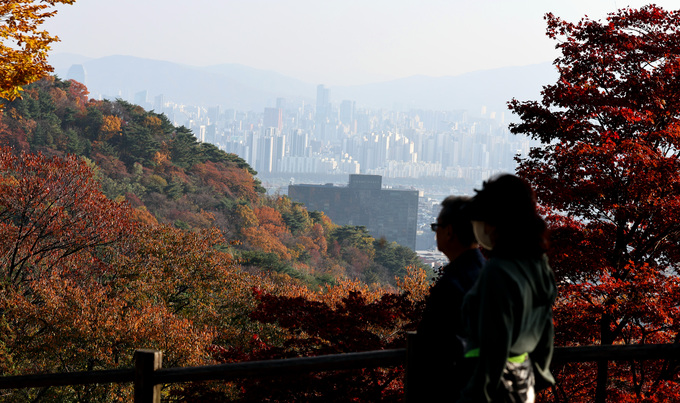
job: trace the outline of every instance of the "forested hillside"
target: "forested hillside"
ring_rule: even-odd
[[[406,332],[417,325],[429,276],[415,265],[417,257],[410,250],[370,237],[362,227],[338,227],[320,212],[310,212],[286,198],[266,198],[248,165],[237,156],[226,154],[209,145],[197,143],[188,129],[172,127],[164,117],[127,103],[87,100],[87,90],[81,84],[50,78],[28,86],[22,99],[6,103],[0,115],[0,376],[42,373],[62,373],[131,367],[134,349],[149,348],[162,350],[164,368],[238,361],[347,352],[404,346]],[[399,400],[403,394],[401,367],[313,375],[295,380],[222,382],[163,387],[164,398],[179,401],[327,400],[329,393],[341,400]],[[132,401],[130,384],[3,390],[3,401],[87,402]]]
[[[184,229],[198,230],[217,227],[229,243],[227,250],[236,256],[244,267],[285,273],[310,285],[330,284],[341,278],[357,279],[366,283],[394,284],[394,276],[404,276],[406,266],[421,265],[416,255],[407,248],[381,240],[375,240],[361,227],[338,227],[320,212],[309,212],[303,206],[284,197],[266,197],[253,169],[241,157],[223,152],[211,144],[198,142],[191,131],[184,127],[175,128],[163,115],[145,111],[140,107],[121,100],[103,101],[89,100],[87,89],[79,83],[50,77],[27,87],[23,98],[6,104],[0,127],[0,142],[20,151],[60,156],[70,154],[85,157],[95,170],[103,191],[111,200],[126,200],[143,217]]]

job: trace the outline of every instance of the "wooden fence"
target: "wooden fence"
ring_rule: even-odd
[[[414,396],[409,396],[408,390],[409,378],[409,352],[417,334],[413,333],[409,335],[408,348],[320,356],[249,362],[181,368],[162,368],[162,352],[157,350],[136,350],[135,355],[135,369],[111,370],[33,375],[0,377],[0,389],[12,389],[94,384],[123,383],[134,382],[134,403],[160,403],[160,389],[163,384],[215,380],[230,380],[246,377],[267,377],[311,372],[406,365],[406,401],[418,401]],[[586,346],[580,347],[556,347],[553,358],[553,363],[574,362],[650,360],[667,359],[680,359],[680,344],[648,344],[641,345]]]

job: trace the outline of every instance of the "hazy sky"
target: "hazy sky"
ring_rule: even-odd
[[[415,75],[448,76],[483,69],[533,64],[553,60],[557,55],[553,42],[545,36],[544,13],[549,12],[575,23],[585,15],[602,20],[608,13],[627,6],[640,7],[650,1],[619,0],[78,0],[73,6],[60,6],[59,13],[44,25],[63,41],[54,45],[51,53],[71,53],[94,58],[111,55],[128,55],[200,66],[228,63],[237,63],[261,69],[276,71],[308,82],[335,85],[359,84]],[[680,1],[658,0],[656,4],[669,10],[680,8]]]

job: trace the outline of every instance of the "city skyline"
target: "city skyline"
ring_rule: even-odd
[[[94,58],[112,55],[128,55],[200,66],[234,63],[282,73],[308,82],[332,85],[356,85],[418,75],[437,77],[461,75],[467,72],[553,61],[558,54],[554,42],[546,37],[543,17],[548,11],[568,21],[576,22],[587,15],[593,19],[603,19],[609,13],[628,6],[638,8],[649,2],[609,0],[596,2],[581,0],[567,2],[551,0],[507,1],[490,0],[478,2],[431,0],[420,2],[408,0],[373,0],[369,2],[330,0],[322,2],[307,0],[260,0],[248,2],[199,0],[190,3],[177,1],[125,0],[111,1],[79,0],[72,6],[58,6],[59,13],[45,23],[45,28],[60,37],[61,42],[54,45],[51,54],[68,53]],[[655,3],[670,10],[678,6],[667,0]]]

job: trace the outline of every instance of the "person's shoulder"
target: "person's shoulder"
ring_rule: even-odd
[[[516,263],[515,259],[505,257],[497,256],[491,256],[486,262],[484,266],[484,270],[493,272],[496,271],[506,271],[510,269],[517,264]]]
[[[481,275],[487,277],[489,281],[501,283],[512,281],[516,281],[521,272],[523,271],[522,266],[524,263],[517,259],[505,257],[492,256],[485,264]]]
[[[489,260],[485,266],[483,271],[496,282],[502,282],[522,284],[521,287],[525,287],[530,283],[541,284],[541,287],[547,289],[554,288],[554,276],[545,256],[536,256],[534,257],[520,258],[498,257],[494,257]]]

